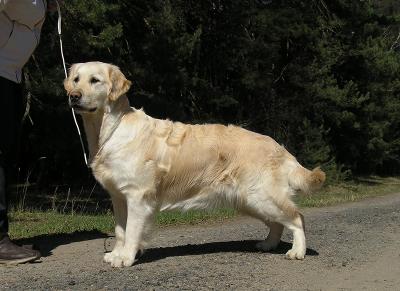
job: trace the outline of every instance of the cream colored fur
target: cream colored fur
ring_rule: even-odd
[[[81,98],[71,105],[77,109],[82,116],[89,146],[91,167],[94,175],[99,182],[111,195],[116,223],[115,230],[116,244],[112,252],[106,254],[103,259],[115,267],[130,266],[134,263],[137,252],[143,248],[157,211],[169,209],[204,209],[225,206],[233,207],[239,211],[262,220],[270,227],[270,232],[266,240],[256,246],[268,252],[278,246],[284,225],[293,232],[293,247],[286,254],[289,259],[303,259],[306,252],[303,218],[290,198],[298,191],[308,192],[320,187],[325,179],[325,174],[319,169],[310,171],[302,167],[290,153],[271,138],[234,126],[225,126],[216,124],[192,125],[152,118],[142,111],[131,108],[125,95],[130,86],[129,82],[116,66],[98,62],[73,65],[64,84],[69,95],[81,94]]]

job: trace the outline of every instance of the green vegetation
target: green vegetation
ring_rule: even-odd
[[[91,215],[75,213],[73,214],[62,214],[52,211],[43,212],[37,211],[12,211],[11,214],[10,234],[12,238],[17,239],[49,234],[70,233],[81,231],[86,231],[97,230],[104,233],[111,233],[114,229],[114,219],[111,212],[97,215]],[[228,209],[221,209],[210,212],[196,211],[189,211],[185,213],[171,212],[160,213],[157,217],[157,225],[164,226],[182,224],[197,224],[206,221],[216,221],[229,218],[235,216],[235,211]]]
[[[76,214],[72,215],[62,214],[51,211],[46,212],[32,211],[20,211],[16,212],[12,211],[10,215],[10,236],[15,239],[21,238],[25,238],[48,234],[71,233],[79,231],[85,231],[96,230],[107,233],[113,230],[114,224],[113,216],[109,213],[101,215],[92,215]]]
[[[282,144],[306,166],[310,168],[321,165],[328,178],[326,189],[309,197],[298,197],[300,206],[321,206],[399,191],[398,179],[359,179],[365,175],[399,175],[400,168],[400,1],[312,0],[248,0],[210,1],[176,0],[135,1],[123,0],[70,0],[63,3],[63,41],[67,64],[96,60],[115,63],[134,84],[128,94],[132,106],[141,107],[152,116],[193,123],[215,122],[236,124],[272,137]],[[69,189],[86,188],[93,184],[92,175],[83,164],[79,140],[71,117],[62,83],[64,76],[56,31],[57,15],[48,15],[41,37],[41,42],[25,71],[26,94],[30,110],[24,126],[29,128],[24,132],[17,184],[32,186],[11,197],[18,210],[12,213],[11,233],[15,238],[40,234],[96,229],[106,232],[111,231],[113,223],[111,214],[92,216],[87,214],[88,198]],[[233,212],[219,211],[207,214],[196,212],[179,215],[175,213],[163,214],[158,218],[160,224],[192,223],[234,216]],[[48,203],[32,209],[53,209],[51,212],[25,212],[30,206]],[[100,199],[93,190],[93,202],[95,210]],[[54,190],[53,201],[41,193],[50,193]],[[57,191],[60,187],[69,191],[65,196]]]
[[[297,204],[301,207],[317,207],[328,206],[340,203],[357,201],[365,198],[386,195],[384,194],[400,193],[400,178],[395,177],[387,178],[370,177],[368,178],[360,178],[354,181],[344,182],[328,185],[318,192],[309,196],[296,196]]]
[[[152,116],[187,122],[216,122],[237,124],[272,137],[289,149],[307,167],[322,165],[329,177],[368,175],[397,175],[400,171],[400,42],[398,37],[400,24],[400,5],[398,1],[318,0],[314,1],[294,0],[271,1],[265,0],[195,1],[191,0],[143,1],[111,0],[70,0],[63,3],[63,39],[67,64],[95,60],[117,64],[133,83],[128,95],[133,106],[142,108]],[[20,177],[24,177],[32,169],[31,181],[42,187],[57,184],[83,185],[89,176],[83,164],[80,145],[70,114],[62,82],[64,75],[59,52],[58,36],[55,29],[57,17],[48,15],[39,46],[25,71],[32,123],[26,122],[30,129],[25,136]]]
[[[80,231],[86,231],[97,230],[104,233],[113,233],[114,222],[112,214],[109,212],[97,215],[89,215],[76,212],[71,212],[71,214],[61,214],[54,211],[41,212],[37,211],[18,210],[11,213],[10,235],[14,238],[24,238],[47,234],[70,233]],[[316,194],[309,196],[297,196],[297,203],[302,207],[317,207],[331,205],[344,202],[355,201],[368,197],[377,196],[392,193],[400,192],[400,178],[381,178],[374,177],[370,178],[361,179],[357,182],[348,182],[326,187]],[[190,211],[185,213],[171,212],[160,213],[157,217],[157,225],[164,226],[182,224],[197,224],[212,221],[218,221],[234,217],[237,213],[229,209],[221,209],[210,212]]]
[[[190,211],[182,213],[174,211],[168,212],[159,213],[157,217],[157,224],[161,226],[173,225],[182,224],[196,224],[201,223],[204,221],[208,221],[212,220],[213,221],[225,219],[234,217],[237,213],[231,209],[219,209],[212,211]]]

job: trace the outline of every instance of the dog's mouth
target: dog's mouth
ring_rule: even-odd
[[[91,108],[84,107],[80,105],[76,104],[72,104],[74,105],[71,105],[71,109],[72,108],[77,111],[82,112],[95,112],[97,109],[97,107]]]

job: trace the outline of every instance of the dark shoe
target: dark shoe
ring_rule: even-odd
[[[21,247],[15,244],[10,240],[8,236],[6,236],[0,240],[0,264],[20,264],[30,262],[36,260],[40,258],[40,252],[38,251]]]
[[[36,249],[34,245],[32,244],[28,244],[30,245],[21,245],[21,247],[23,247],[25,249],[30,249],[28,250]]]

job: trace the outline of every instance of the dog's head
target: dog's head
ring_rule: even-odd
[[[90,62],[86,63],[79,63],[72,65],[69,72],[69,76],[63,83],[69,97],[69,105],[80,113],[82,114],[89,113],[94,113],[100,109],[104,109],[104,106],[110,102],[116,101],[118,97],[124,94],[129,90],[131,83],[124,75],[117,66],[99,62]]]

